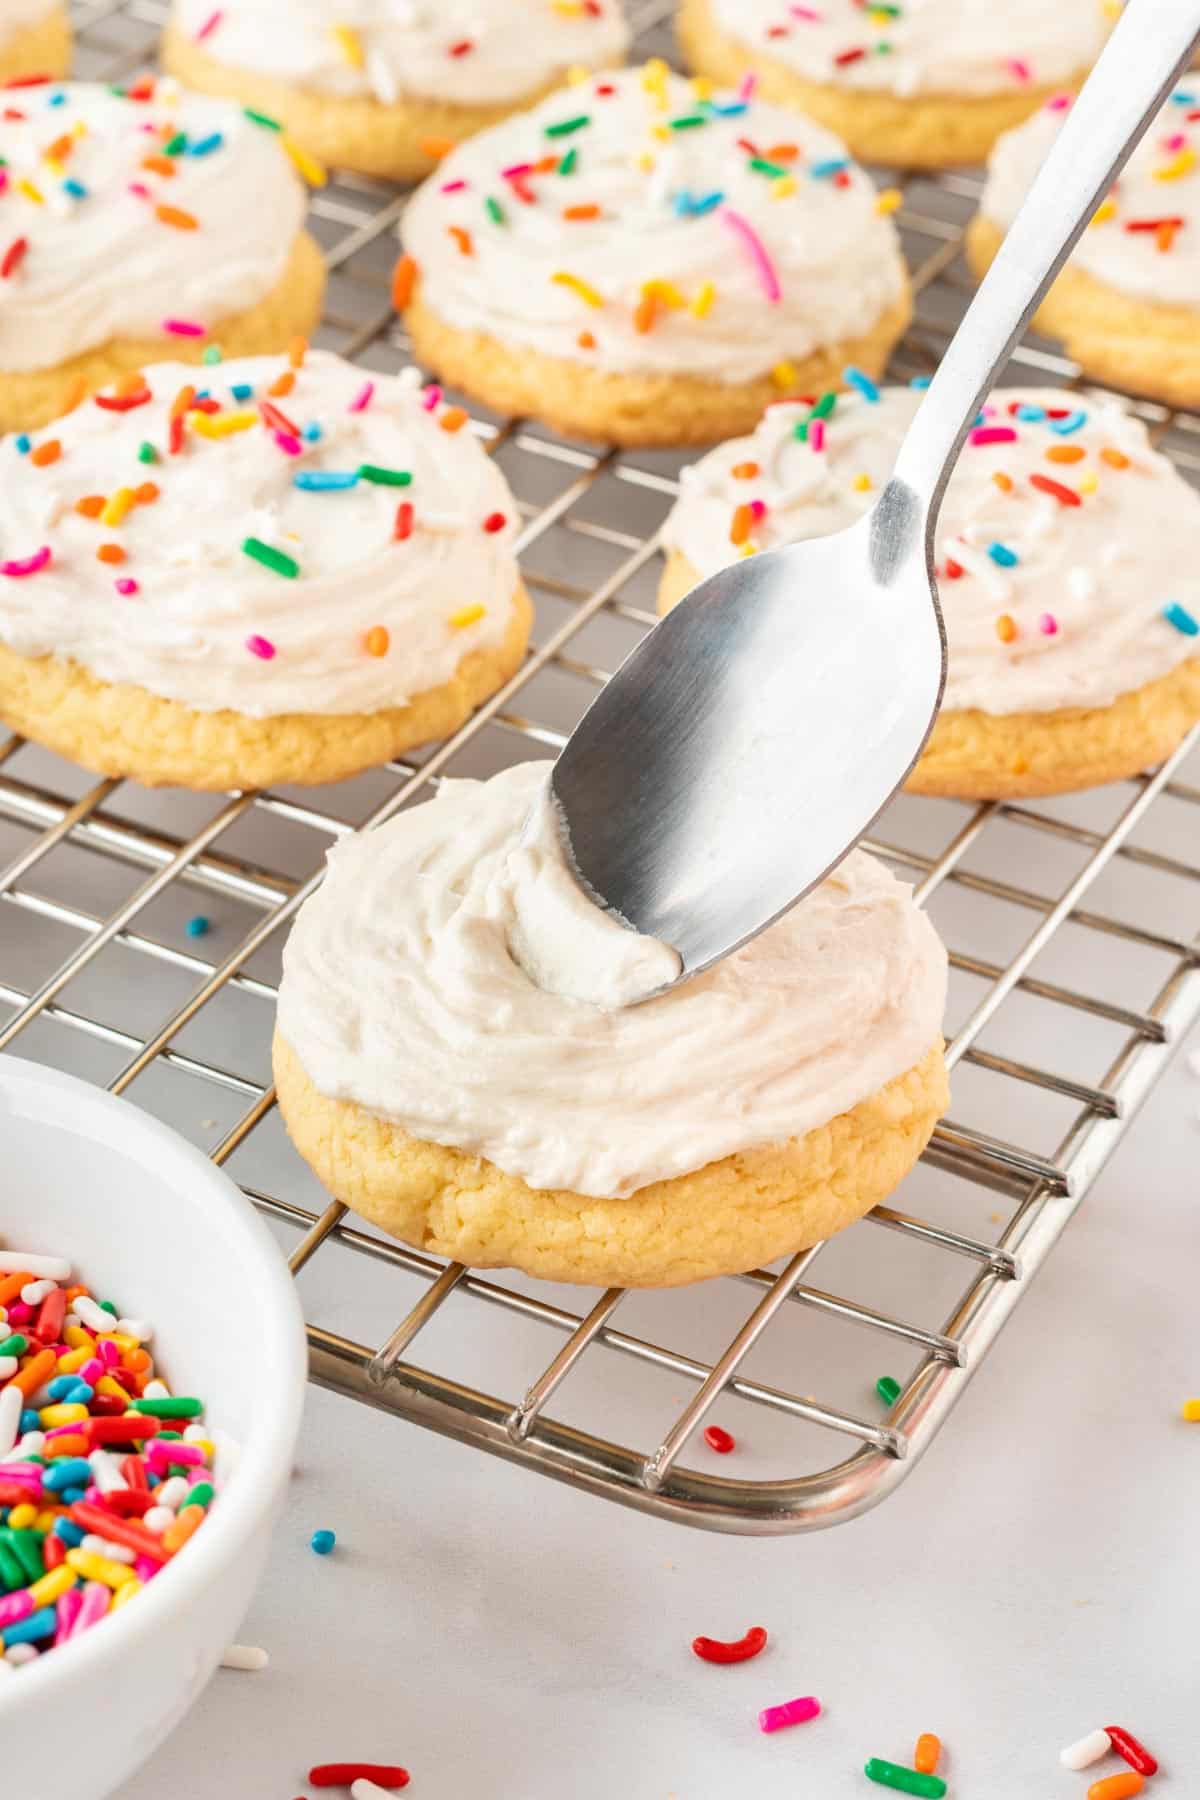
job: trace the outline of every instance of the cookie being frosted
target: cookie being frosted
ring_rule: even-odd
[[[208,343],[221,343],[232,353],[279,349],[318,318],[324,273],[318,248],[305,233],[306,191],[280,136],[232,105],[184,96],[147,77],[119,93],[99,84],[52,84],[17,90],[0,118],[2,238],[0,242],[0,429],[15,430],[43,423],[98,386],[157,357],[199,358]]]
[[[655,1286],[746,1268],[802,1247],[859,1216],[894,1186],[924,1145],[946,1097],[941,1035],[946,953],[909,891],[868,855],[855,853],[813,894],[740,952],[660,997],[610,1010],[543,989],[512,954],[511,860],[549,764],[522,764],[486,782],[447,782],[433,801],[334,849],[324,884],[302,909],[285,950],[275,1054],[280,1103],[294,1141],[337,1196],[396,1235],[467,1263],[514,1265],[552,1279]]]
[[[1138,146],[1038,310],[1034,324],[1051,336],[1061,338],[1069,355],[1091,376],[1176,405],[1200,405],[1200,75],[1185,77]],[[1066,95],[998,142],[992,155],[980,208],[967,234],[970,259],[979,275],[988,267],[1060,131],[1070,103]]]
[[[69,66],[71,53],[71,30],[65,9],[59,0],[3,0],[0,4],[0,85],[38,77],[57,78],[65,74]]]
[[[747,94],[715,93],[654,65],[584,80],[459,148],[418,192],[404,215],[396,292],[420,360],[499,411],[534,413],[566,431],[631,444],[703,443],[752,425],[769,399],[826,385],[849,360],[878,371],[910,314],[909,287],[897,234],[871,182],[825,129]]]
[[[809,113],[840,134],[856,156],[931,168],[982,160],[999,134],[1027,118],[1052,92],[1080,85],[1103,45],[1110,23],[1102,0],[1074,0],[1056,7],[1043,0],[1012,0],[1000,7],[987,0],[904,0],[903,4],[874,8],[854,0],[822,0],[814,6],[786,5],[783,0],[683,0],[676,28],[692,67],[717,81],[732,81],[753,69],[767,95]]]
[[[1084,400],[1057,390],[998,389],[967,442],[945,497],[937,535],[939,589],[950,653],[943,713],[908,785],[918,791],[984,797],[1069,790],[1136,773],[1168,754],[1200,716],[1200,496],[1150,444],[1144,426],[1114,400]],[[668,559],[659,599],[664,612],[702,578],[748,553],[845,528],[874,504],[921,397],[915,390],[862,385],[862,391],[809,406],[773,406],[753,436],[721,446],[684,474],[682,495],[664,527]]]
[[[337,779],[453,729],[521,663],[530,614],[513,552],[518,513],[503,476],[463,424],[466,416],[420,391],[419,376],[370,377],[335,357],[297,347],[293,358],[242,358],[198,370],[179,364],[151,366],[135,386],[94,397],[35,437],[0,443],[0,714],[11,726],[101,772],[204,788]]]
[[[218,8],[209,0],[176,0],[164,42],[164,62],[191,87],[229,95],[276,112],[303,144],[329,163],[397,179],[416,178],[432,169],[446,140],[456,142],[539,99],[561,83],[572,66],[608,66],[622,61],[630,38],[620,0],[345,0],[332,9],[326,0],[230,0]]]

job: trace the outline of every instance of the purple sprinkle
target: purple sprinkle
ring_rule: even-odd
[[[246,641],[246,648],[254,655],[265,661],[269,661],[275,657],[276,651],[274,644],[266,638],[253,633]]]

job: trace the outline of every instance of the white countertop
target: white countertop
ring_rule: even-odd
[[[831,1531],[794,1539],[727,1539],[645,1518],[325,1393],[312,1391],[290,1507],[241,1638],[269,1648],[272,1666],[259,1676],[221,1672],[192,1714],[120,1800],[293,1800],[312,1761],[351,1758],[402,1762],[422,1800],[579,1800],[870,1799],[861,1764],[872,1754],[907,1762],[920,1730],[942,1736],[950,1800],[1083,1800],[1090,1780],[1125,1767],[1114,1759],[1082,1774],[1058,1767],[1059,1748],[1100,1724],[1124,1723],[1161,1758],[1152,1794],[1200,1793],[1200,1731],[1196,1730],[1195,1557],[1200,1431],[1179,1421],[1180,1401],[1200,1391],[1196,1296],[1200,1235],[1196,1173],[1200,1084],[1179,1055],[928,1456],[879,1510]],[[766,1653],[741,1668],[711,1668],[690,1653],[694,1634],[735,1637],[757,1622],[772,1634]],[[766,1738],[755,1725],[760,1707],[809,1692],[823,1700],[820,1720]],[[322,1560],[307,1548],[312,1530],[336,1529],[338,1551]],[[756,1411],[755,1437],[782,1428],[772,1414]]]

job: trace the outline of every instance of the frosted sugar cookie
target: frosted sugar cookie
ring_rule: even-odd
[[[291,357],[149,367],[137,382],[97,395],[38,435],[0,443],[0,717],[13,728],[99,772],[204,789],[338,780],[455,728],[521,664],[531,616],[513,553],[517,513],[503,476],[462,424],[466,416],[421,394],[418,375],[371,378],[329,354],[304,354],[302,342]]]
[[[574,65],[605,66],[622,61],[629,38],[620,0],[337,0],[224,0],[176,0],[162,49],[166,66],[192,88],[227,95],[278,116],[310,151],[330,164],[398,180],[421,178],[446,148],[539,99],[560,84]]]
[[[938,530],[939,589],[950,652],[944,708],[908,784],[913,791],[981,798],[1044,794],[1079,789],[1135,774],[1165,758],[1200,716],[1200,495],[1150,446],[1144,427],[1115,402],[1083,400],[1067,392],[998,389],[968,441],[948,489]],[[841,529],[868,509],[885,481],[920,394],[861,381],[859,392],[806,407],[774,406],[753,436],[718,448],[689,471],[665,531],[668,556],[659,608],[666,612],[699,580],[747,552]]]
[[[39,77],[58,78],[68,72],[71,56],[71,33],[65,7],[56,0],[0,0],[0,86],[11,85]]]
[[[774,106],[686,82],[658,63],[578,84],[459,148],[418,192],[401,222],[405,254],[396,271],[396,293],[419,358],[452,383],[502,412],[532,413],[565,432],[633,445],[701,444],[752,426],[772,397],[821,389],[849,360],[877,373],[910,315],[909,285],[895,229],[871,182],[825,129]]]
[[[1067,353],[1090,376],[1176,406],[1200,405],[1200,74],[1177,89],[1137,149],[1041,305],[1034,321],[1036,328],[1062,340]],[[967,233],[970,262],[979,276],[987,269],[1060,128],[1070,101],[1066,96],[996,144],[979,210]]]
[[[745,1269],[795,1251],[850,1223],[887,1195],[919,1156],[947,1099],[941,1031],[946,955],[929,921],[881,864],[855,851],[823,885],[764,934],[704,974],[643,1003],[609,1010],[549,986],[545,971],[559,969],[565,987],[618,988],[630,966],[674,953],[626,930],[586,903],[586,919],[567,902],[561,916],[547,900],[547,865],[516,842],[550,765],[525,763],[484,783],[448,782],[433,801],[334,849],[324,884],[301,911],[285,951],[274,1061],[279,1100],[292,1140],[335,1196],[403,1240],[474,1265],[513,1265],[539,1277],[599,1285],[666,1286]]]
[[[1021,123],[1055,91],[1080,85],[1103,44],[1110,23],[1102,0],[1070,0],[1056,7],[1045,0],[903,0],[902,4],[872,6],[857,0],[818,0],[813,6],[784,4],[784,0],[683,0],[677,20],[678,38],[693,69],[720,82],[734,82],[753,70],[766,97],[798,108],[837,132],[854,154],[868,160],[930,168],[982,161],[1000,133]]]
[[[58,416],[82,396],[158,357],[198,359],[211,342],[237,354],[281,349],[318,319],[324,278],[320,251],[304,230],[306,192],[278,134],[227,103],[184,97],[147,76],[119,91],[93,84],[46,84],[17,92],[0,115],[0,431],[32,428]]]

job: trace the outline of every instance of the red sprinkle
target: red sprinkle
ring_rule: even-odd
[[[275,431],[280,431],[294,438],[300,438],[300,429],[278,408],[270,400],[259,400],[259,410],[264,422]]]
[[[410,1778],[408,1772],[400,1766],[353,1762],[314,1765],[310,1770],[308,1779],[313,1786],[320,1788],[349,1785],[357,1779],[367,1779],[384,1788],[399,1789],[407,1786]]]
[[[474,47],[473,40],[463,39],[450,46],[447,54],[453,57],[460,58],[471,52]]]
[[[1081,496],[1074,490],[1038,472],[1030,476],[1030,484],[1039,490],[1052,496],[1063,505],[1077,507],[1082,504]]]
[[[495,534],[504,529],[507,523],[506,515],[499,512],[494,512],[485,519],[483,526],[484,531],[490,534]]]
[[[1149,232],[1156,232],[1162,227],[1181,228],[1185,222],[1181,216],[1166,216],[1144,219],[1137,219],[1127,220],[1124,225],[1125,231],[1130,233]]]
[[[1108,1725],[1105,1730],[1110,1740],[1113,1750],[1125,1760],[1139,1775],[1151,1776],[1157,1772],[1159,1766],[1155,1757],[1135,1738],[1121,1727]]]
[[[399,504],[397,510],[394,528],[394,536],[397,541],[405,541],[411,536],[414,525],[414,509],[412,503],[407,501]]]
[[[128,395],[94,395],[95,404],[101,409],[118,413],[125,413],[150,402],[152,396],[148,387]]]
[[[841,52],[835,56],[834,61],[837,66],[848,66],[866,57],[866,50],[862,47],[857,47]]]
[[[6,278],[13,274],[23,260],[28,248],[28,240],[23,237],[17,237],[7,249],[0,263],[0,278]]]
[[[964,573],[964,569],[952,559],[947,558],[945,566],[945,575],[947,579],[958,579],[962,577]]]
[[[735,1641],[723,1641],[701,1636],[693,1639],[692,1648],[696,1656],[710,1663],[723,1664],[739,1663],[756,1657],[765,1647],[768,1638],[767,1629],[757,1626],[747,1631],[744,1637]]]
[[[713,1425],[706,1428],[703,1433],[704,1440],[713,1451],[723,1455],[732,1452],[736,1446],[736,1441],[732,1435],[721,1427]]]

